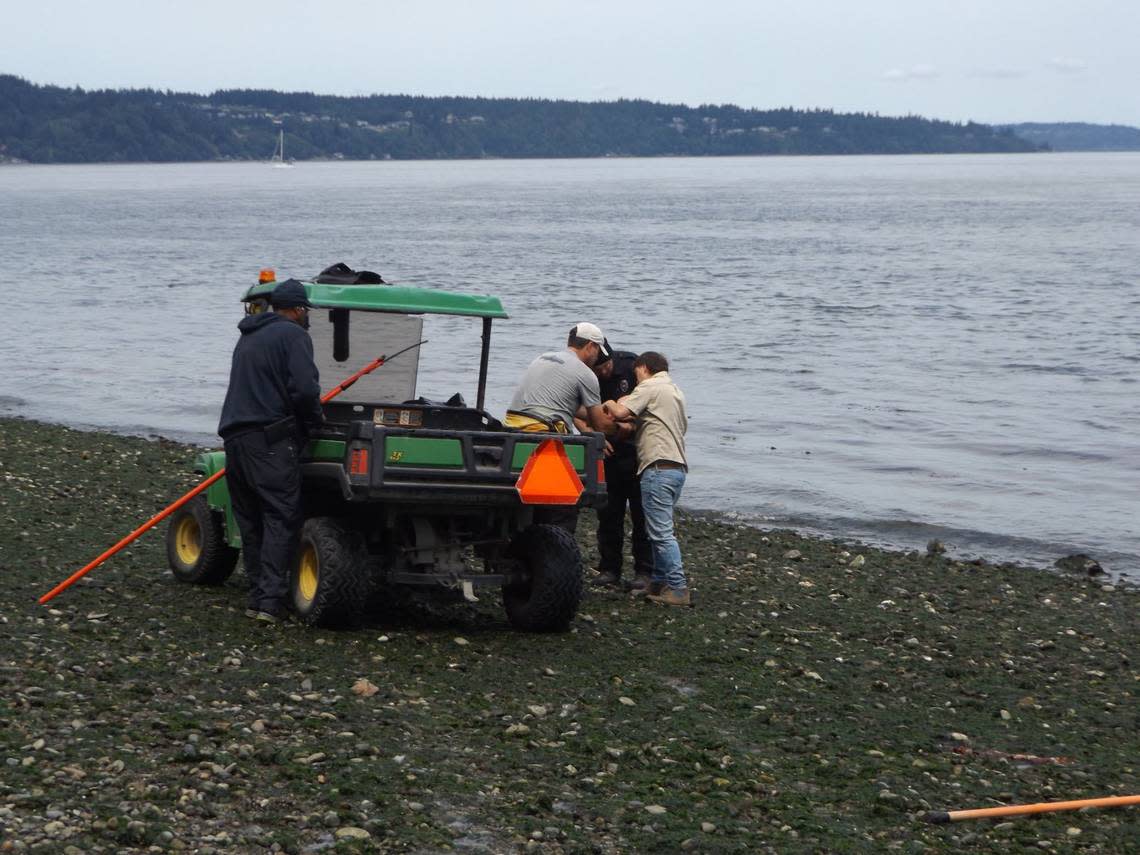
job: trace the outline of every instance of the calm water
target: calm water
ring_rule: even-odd
[[[393,281],[500,295],[511,314],[493,341],[489,409],[501,413],[524,366],[540,350],[559,345],[575,320],[594,320],[621,349],[665,351],[691,403],[691,472],[685,504],[737,514],[746,519],[919,548],[936,536],[957,553],[1045,563],[1067,552],[1088,551],[1115,571],[1139,572],[1140,430],[1140,154],[301,164],[287,171],[254,164],[0,168],[0,278],[8,294],[0,353],[0,406],[6,413],[212,442],[243,292],[263,265],[304,277],[335,261],[377,270]],[[434,397],[474,391],[478,323],[429,317],[419,392]]]

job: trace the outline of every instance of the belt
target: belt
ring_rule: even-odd
[[[647,466],[646,468],[668,469],[685,469],[687,468],[685,464],[674,461],[666,460],[657,460]]]
[[[263,431],[267,425],[260,423],[246,423],[233,426],[229,428],[221,435],[224,441],[236,438],[255,431]]]
[[[242,423],[227,429],[221,438],[225,441],[256,432],[264,433],[266,442],[271,445],[283,439],[294,436],[296,431],[296,420],[292,417],[287,417],[278,421],[270,423]]]

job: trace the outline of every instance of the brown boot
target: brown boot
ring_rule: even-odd
[[[648,600],[665,605],[676,606],[691,606],[691,600],[690,593],[688,588],[676,589],[666,588],[658,593],[650,593],[646,596]]]

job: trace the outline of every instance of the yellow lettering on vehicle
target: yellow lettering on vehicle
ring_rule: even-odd
[[[394,450],[389,453],[388,458],[388,462],[399,462],[404,455],[403,451]]]

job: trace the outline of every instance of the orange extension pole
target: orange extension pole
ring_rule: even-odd
[[[222,468],[183,496],[144,523],[75,573],[39,598],[38,603],[44,605],[88,573],[100,565],[219,480],[225,475],[225,468]],[[422,345],[426,341],[421,341],[398,352],[391,357],[380,356],[326,393],[321,399],[322,404],[328,402],[343,392],[358,380],[406,351]]]
[[[999,817],[1081,809],[1096,807],[1116,807],[1132,805],[1140,805],[1140,795],[1108,797],[1066,801],[1004,806],[989,808],[948,811],[931,811],[924,816],[927,821],[935,823],[946,823],[972,819]]]

